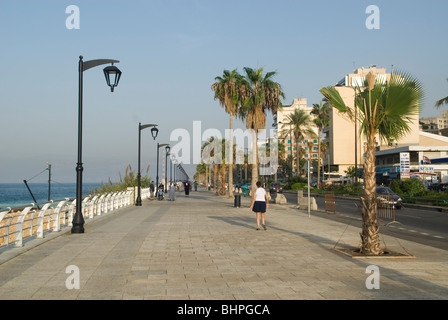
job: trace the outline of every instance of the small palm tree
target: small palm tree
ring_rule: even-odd
[[[384,84],[375,81],[375,75],[371,73],[366,76],[366,83],[364,88],[358,87],[354,105],[358,110],[358,115],[361,126],[361,132],[365,135],[367,143],[367,149],[364,167],[364,191],[361,199],[363,224],[361,236],[361,253],[368,255],[378,255],[382,254],[380,243],[377,214],[375,158],[376,136],[386,141],[391,139],[398,140],[410,131],[409,123],[413,121],[413,117],[417,115],[423,100],[423,91],[422,86],[418,80],[406,73],[392,73],[390,81]],[[331,86],[322,88],[320,91],[331,105],[339,111],[346,114],[354,120],[354,110],[347,107],[336,88]]]
[[[268,72],[263,76],[263,68],[252,69],[245,67],[244,70],[246,74],[241,80],[240,91],[241,106],[239,115],[246,120],[246,127],[253,130],[253,145],[252,150],[253,154],[252,163],[252,190],[255,190],[258,179],[257,137],[259,129],[265,129],[266,125],[266,116],[265,112],[269,110],[274,114],[282,107],[281,99],[285,96],[279,83],[273,81],[272,79],[276,74],[276,72]]]
[[[318,130],[318,157],[317,162],[318,160],[318,167],[317,169],[318,173],[317,178],[318,184],[317,182],[317,187],[320,188],[320,176],[321,154],[321,136],[323,128],[328,126],[329,124],[329,108],[328,103],[324,103],[322,106],[322,102],[319,104],[313,104],[313,108],[311,112],[315,117],[313,121],[316,126]]]
[[[448,96],[446,97],[441,99],[436,102],[436,107],[439,107],[443,105],[444,104],[448,104]],[[447,81],[448,83],[448,78],[446,79]]]
[[[301,139],[303,141],[305,137],[309,137],[314,138],[316,135],[312,127],[313,123],[310,114],[305,111],[301,109],[295,109],[293,113],[288,115],[286,118],[288,122],[282,124],[282,128],[281,135],[285,137],[290,134],[294,135],[296,147],[296,166],[298,171],[300,168],[300,161],[301,157],[299,155],[300,143]]]

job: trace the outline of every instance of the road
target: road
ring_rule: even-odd
[[[405,203],[401,210],[395,210],[395,222],[391,219],[380,219],[380,232],[386,235],[394,236],[398,238],[416,242],[438,248],[443,249],[448,251],[448,212],[442,212],[432,209],[406,207]],[[325,218],[360,227],[362,226],[362,219],[359,199],[350,199],[336,198],[335,204],[336,210],[335,214],[323,211],[325,210],[324,195],[315,196],[319,211],[312,211],[311,214]],[[297,195],[293,193],[285,193],[288,203],[293,204],[297,203]]]

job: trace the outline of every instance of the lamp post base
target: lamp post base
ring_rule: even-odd
[[[80,234],[84,233],[84,229],[83,225],[81,225],[73,224],[73,226],[71,230],[71,233],[74,234]]]

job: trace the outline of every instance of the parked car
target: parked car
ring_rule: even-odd
[[[402,205],[402,200],[400,196],[399,196],[388,187],[380,186],[381,187],[377,187],[377,194],[378,206],[381,207],[390,207],[395,206],[396,209],[401,209]]]
[[[283,189],[280,183],[274,182],[270,184],[269,192],[272,193],[282,193],[283,191]]]
[[[448,183],[434,183],[428,186],[428,190],[438,191],[439,192],[444,191],[448,191]]]

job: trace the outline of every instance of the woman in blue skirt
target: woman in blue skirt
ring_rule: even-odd
[[[265,213],[269,206],[268,201],[269,203],[269,198],[267,193],[265,189],[261,187],[261,182],[256,182],[257,188],[252,197],[252,202],[250,208],[252,211],[256,213],[257,225],[257,230],[260,230],[260,218],[261,216],[261,221],[262,227],[263,227],[265,231],[267,229],[265,225]]]

